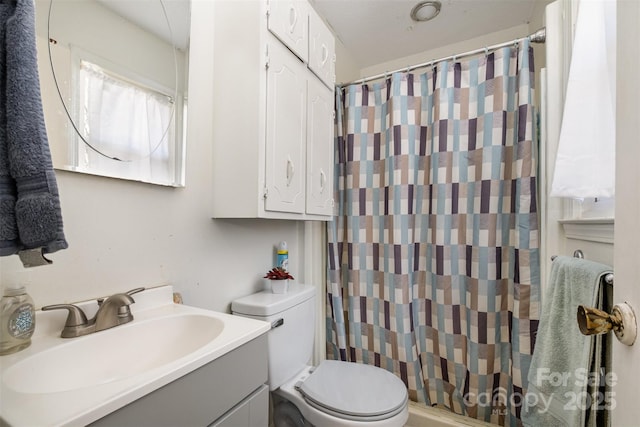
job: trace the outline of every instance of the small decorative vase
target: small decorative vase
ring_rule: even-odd
[[[278,294],[282,294],[287,293],[289,280],[285,279],[286,280],[268,280],[270,281],[272,293]]]

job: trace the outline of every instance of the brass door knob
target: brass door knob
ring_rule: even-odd
[[[630,346],[634,344],[637,336],[637,324],[635,315],[631,306],[626,303],[621,303],[614,306],[611,315],[598,309],[582,305],[578,306],[577,313],[577,320],[579,328],[582,334],[587,335],[594,335],[607,333],[612,330],[620,342],[626,345]]]

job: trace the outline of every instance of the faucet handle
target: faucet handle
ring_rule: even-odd
[[[78,307],[74,305],[70,304],[55,304],[42,307],[42,311],[46,311],[60,309],[68,309],[68,314],[65,325],[70,327],[86,325],[88,321],[86,316],[84,312]]]
[[[70,304],[56,304],[42,307],[41,310],[46,311],[60,309],[68,309],[68,315],[63,330],[61,334],[62,338],[66,338],[78,336],[78,335],[75,331],[79,328],[88,324],[87,318],[84,312],[77,306]]]
[[[145,290],[147,288],[141,287],[137,287],[139,288],[135,288],[124,293],[127,295],[132,295],[136,293],[138,293]],[[102,304],[108,297],[101,297],[103,298],[98,298],[97,301],[98,306],[101,306]]]
[[[133,316],[129,306],[136,302],[129,294],[142,291],[145,288],[137,288],[125,293],[116,293],[99,302],[100,307],[95,317],[96,331],[99,331],[133,321]]]
[[[143,287],[137,287],[139,288],[135,288],[126,292],[125,293],[130,296],[131,295],[144,291],[146,289]]]

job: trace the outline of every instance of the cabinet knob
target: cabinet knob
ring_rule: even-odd
[[[291,184],[293,177],[295,173],[295,167],[290,157],[288,157],[287,162],[286,172],[287,186]]]
[[[290,7],[289,16],[289,23],[290,25],[289,32],[292,33],[296,30],[295,29],[297,21],[297,13],[296,9],[292,6]]]
[[[323,42],[321,49],[321,54],[320,65],[323,67],[326,63],[328,59],[328,51],[327,47]]]
[[[320,170],[320,193],[324,193],[323,192],[325,188],[326,182],[327,181],[325,172],[321,169]]]

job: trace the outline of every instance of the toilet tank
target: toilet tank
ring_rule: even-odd
[[[303,370],[310,362],[313,350],[315,326],[315,286],[300,284],[295,285],[290,284],[288,292],[283,294],[273,293],[269,290],[249,295],[233,301],[231,305],[232,314],[270,322],[272,327],[267,336],[268,346],[268,358],[269,386],[270,390],[274,390]]]

